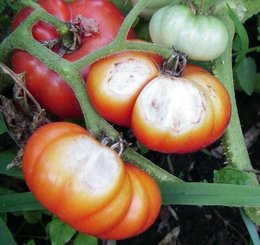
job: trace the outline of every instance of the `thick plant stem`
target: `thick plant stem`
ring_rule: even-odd
[[[127,148],[124,152],[122,156],[122,157],[125,162],[136,163],[134,164],[147,172],[156,179],[159,184],[161,184],[165,182],[178,183],[182,183],[184,182],[180,179],[161,169],[156,165],[136,152],[132,149],[131,148]]]
[[[231,99],[232,105],[232,114],[230,123],[222,139],[228,166],[235,168],[248,173],[248,175],[250,178],[250,184],[257,186],[259,185],[256,176],[253,171],[247,150],[244,140],[240,122],[237,109],[233,79],[232,66],[232,43],[234,35],[234,27],[232,22],[230,18],[226,17],[223,19],[228,29],[229,37],[229,43],[227,48],[223,55],[214,61],[213,71],[218,78],[223,82],[229,93]],[[254,208],[247,208],[246,211],[250,217],[256,224],[260,224],[260,209]]]

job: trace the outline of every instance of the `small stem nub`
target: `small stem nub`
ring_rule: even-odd
[[[110,137],[105,137],[101,140],[101,144],[102,144],[109,147],[113,150],[117,152],[119,155],[120,156],[121,156],[126,148],[130,146],[130,145],[127,141],[122,138],[124,137],[119,137],[117,141],[116,142]]]
[[[171,76],[180,77],[181,77],[184,70],[186,66],[187,62],[187,55],[178,51],[176,51],[174,50],[173,54],[164,62],[162,67],[161,70],[163,74]]]

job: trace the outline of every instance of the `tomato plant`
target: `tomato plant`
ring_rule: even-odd
[[[108,147],[103,145],[92,137],[86,130],[75,124],[63,122],[49,124],[38,129],[29,140],[26,146],[24,154],[22,167],[27,184],[33,193],[44,206],[63,220],[79,231],[97,236],[106,239],[123,239],[134,236],[144,231],[150,227],[158,216],[161,204],[161,197],[160,190],[157,184],[147,173],[128,163],[124,164],[122,160],[117,153]]]
[[[178,51],[183,52],[188,55],[188,58],[196,60],[205,61],[212,60],[218,57],[223,53],[227,46],[228,40],[228,33],[226,28],[222,21],[215,16],[195,15],[189,7],[182,5],[175,5],[173,6],[167,6],[160,9],[152,16],[149,26],[149,30],[152,41],[156,43],[171,47]]]
[[[122,126],[131,127],[131,117],[134,104],[143,87],[153,78],[159,74],[159,70],[157,66],[149,57],[149,56],[140,52],[133,52],[128,51],[105,58],[95,63],[91,66],[89,74],[87,78],[87,91],[94,106],[101,115],[108,120]]]
[[[40,0],[39,3],[46,11],[64,21],[72,23],[75,22],[83,28],[87,28],[91,23],[97,30],[93,33],[82,33],[80,37],[81,39],[81,45],[73,52],[65,54],[63,58],[69,61],[76,61],[86,55],[110,43],[116,36],[124,18],[120,11],[111,3],[105,0],[100,0],[94,1],[88,0],[80,1],[78,0],[67,3],[62,0]],[[25,82],[28,89],[44,108],[62,118],[69,117],[81,117],[81,109],[72,89],[67,85],[61,77],[36,58],[24,51],[20,50],[15,50],[12,56],[12,66],[15,72],[20,73],[26,72]],[[33,27],[32,32],[33,36],[37,41],[46,42],[50,42],[60,37],[54,27],[49,24],[40,21]],[[26,19],[33,9],[29,8],[24,8],[16,17],[13,24],[14,29]],[[83,77],[87,74],[88,68],[83,70]],[[53,50],[57,53],[59,50],[56,44]],[[134,37],[133,31],[131,31],[129,37]]]
[[[81,231],[91,234],[97,234],[98,238],[108,239],[112,238],[117,239],[125,238],[143,232],[140,228],[144,216],[151,217],[158,215],[147,213],[146,209],[147,197],[145,197],[143,189],[137,192],[133,187],[140,186],[140,181],[136,181],[135,168],[127,163],[129,162],[144,169],[155,178],[160,186],[164,205],[216,205],[221,206],[221,211],[226,211],[224,219],[233,220],[240,217],[232,217],[236,210],[229,208],[227,209],[222,206],[241,207],[246,211],[243,216],[244,221],[246,215],[259,226],[260,222],[259,208],[260,204],[260,193],[256,174],[250,162],[250,158],[254,160],[254,149],[250,148],[251,156],[249,158],[241,128],[236,106],[236,101],[233,80],[233,73],[235,81],[238,75],[241,80],[241,73],[246,85],[251,84],[247,92],[254,93],[260,90],[253,83],[258,76],[257,71],[257,67],[253,67],[254,63],[253,58],[258,47],[252,47],[251,38],[256,40],[257,32],[257,26],[250,26],[250,30],[249,34],[255,33],[250,36],[250,49],[248,50],[248,42],[246,32],[243,28],[243,23],[253,15],[259,13],[260,7],[260,2],[251,0],[240,0],[242,1],[230,0],[221,2],[205,0],[205,1],[195,0],[191,2],[198,7],[201,1],[202,9],[209,10],[213,13],[221,13],[221,20],[225,25],[228,31],[228,45],[223,54],[217,59],[203,63],[225,86],[229,92],[232,103],[232,115],[230,123],[222,139],[222,144],[223,148],[216,142],[214,149],[210,148],[205,151],[192,154],[177,156],[174,154],[162,154],[151,152],[147,154],[141,144],[134,145],[134,147],[128,146],[122,154],[122,159],[115,153],[111,149],[107,148],[96,141],[83,130],[74,125],[72,131],[81,136],[79,141],[75,135],[66,131],[64,126],[59,125],[59,129],[67,133],[59,135],[59,130],[57,130],[57,139],[53,131],[50,135],[45,131],[45,137],[42,136],[39,144],[33,140],[30,147],[35,149],[36,145],[40,145],[41,150],[41,142],[48,142],[48,138],[54,139],[44,149],[37,158],[35,163],[39,161],[43,163],[43,159],[49,160],[54,167],[47,168],[47,164],[42,164],[46,170],[52,169],[50,174],[45,173],[46,180],[55,180],[59,190],[55,195],[55,187],[53,191],[47,182],[46,188],[42,177],[39,178],[42,183],[37,184],[36,178],[32,177],[32,185],[36,185],[47,199],[45,207],[49,206],[55,210],[54,203],[65,210],[54,212],[72,226]],[[120,128],[120,133],[111,125],[100,116],[92,106],[86,93],[82,73],[84,77],[88,71],[88,67],[96,61],[120,52],[132,50],[148,53],[159,53],[165,57],[169,57],[173,50],[163,45],[140,43],[127,39],[127,35],[133,24],[142,28],[136,28],[137,31],[147,27],[148,20],[139,19],[135,22],[137,16],[149,2],[146,0],[139,0],[133,9],[124,9],[125,14],[130,12],[122,25],[117,39],[106,46],[90,55],[84,55],[79,59],[74,62],[62,58],[56,54],[61,48],[60,44],[51,46],[52,42],[47,44],[51,47],[48,49],[38,42],[43,41],[46,45],[47,36],[52,32],[51,40],[61,37],[59,33],[67,34],[61,38],[66,41],[70,33],[67,32],[68,27],[63,20],[61,21],[48,14],[31,0],[22,1],[26,6],[30,6],[36,9],[33,11],[29,9],[29,16],[25,10],[24,15],[28,19],[25,22],[22,17],[16,24],[21,26],[6,37],[4,41],[0,43],[0,61],[1,72],[5,73],[11,76],[16,84],[15,88],[23,83],[22,77],[16,75],[9,70],[1,63],[9,64],[9,58],[13,51],[17,50],[25,52],[32,55],[54,73],[59,75],[68,85],[72,87],[80,103],[86,126],[91,134],[99,139],[104,135],[110,140],[114,141],[123,135],[127,139],[133,140],[130,129],[124,129]],[[1,94],[0,109],[4,116],[0,115],[0,128],[1,144],[0,160],[1,164],[0,168],[1,178],[0,208],[0,233],[1,241],[5,244],[38,244],[46,243],[61,244],[73,243],[74,244],[93,244],[84,239],[89,238],[94,239],[94,243],[97,244],[97,239],[81,234],[76,234],[76,231],[57,217],[51,216],[43,207],[34,196],[27,188],[23,181],[21,170],[16,164],[22,151],[28,135],[39,125],[37,120],[44,116],[44,112],[38,116],[38,112],[42,112],[40,107],[32,98],[29,93],[27,98],[20,97],[21,94],[26,94],[28,90],[20,91],[23,89],[18,87],[18,92],[25,92],[18,94],[16,89],[11,99],[17,105],[16,110],[3,106],[6,100]],[[182,77],[170,78],[171,84],[162,97],[163,86],[158,88],[156,97],[160,96],[160,101],[164,101],[164,97],[171,104],[178,104],[179,110],[177,114],[182,110],[185,117],[192,126],[198,124],[197,129],[203,129],[195,134],[196,138],[200,133],[205,142],[202,142],[199,137],[197,141],[203,145],[207,143],[206,136],[208,134],[208,143],[215,137],[220,134],[223,127],[223,122],[228,120],[225,110],[228,108],[219,101],[218,93],[225,103],[226,93],[222,91],[223,85],[215,85],[216,81],[206,74],[200,68],[188,65]],[[194,242],[191,231],[188,236],[183,232],[186,224],[185,218],[192,218],[188,220],[189,224],[196,225],[192,220],[194,220],[199,224],[197,212],[192,212],[197,208],[177,206],[170,206],[163,209],[161,219],[162,223],[158,222],[158,226],[154,226],[155,229],[162,228],[165,220],[169,226],[170,230],[174,231],[180,243]],[[93,172],[86,172],[84,164],[80,164],[75,167],[83,172],[75,175],[76,169],[72,167],[71,154],[77,158],[76,163],[81,162],[81,156],[87,156],[88,162],[98,160],[104,149],[107,154],[116,158],[111,157],[108,166],[113,170],[113,166],[118,166],[118,174],[122,176],[114,175],[110,175],[108,170],[99,180],[100,172],[95,167]],[[215,207],[211,208],[207,206],[207,213],[213,218],[206,221],[214,231],[214,237],[207,232],[202,233],[197,242],[201,244],[206,244],[214,240],[226,238],[219,225],[213,222],[219,218],[225,213],[217,213],[220,209]],[[160,102],[158,107],[154,100],[149,104],[143,103],[148,111],[148,118],[154,117],[156,122],[158,113],[161,117],[162,126],[155,124],[155,131],[152,127],[150,133],[152,135],[151,139],[148,143],[162,139],[157,135],[158,129],[171,121],[172,112],[168,113],[169,118],[164,119],[164,114],[158,111],[167,112],[167,103],[162,104],[162,109]],[[93,195],[85,201],[84,197],[94,194],[86,187],[86,196],[80,194],[84,185],[89,183],[85,181],[84,177],[89,177],[90,174],[91,184],[102,186],[107,180],[105,176],[114,176],[107,185],[107,192],[100,198],[101,202],[95,201]],[[129,241],[119,242],[123,244],[128,243],[147,244],[143,241],[147,236],[150,243],[156,244],[165,242],[169,234],[166,235],[165,239],[161,240],[165,234],[155,232],[151,230],[145,235]],[[248,106],[250,110],[247,114],[258,114],[259,103],[252,103],[252,97],[257,98],[255,94],[250,98],[250,102],[240,101],[239,100],[245,96],[238,86],[234,86],[237,90],[238,105]],[[0,91],[10,99],[11,95],[12,84],[2,86],[6,76],[0,76]],[[135,200],[129,204],[128,211],[126,217],[122,214],[127,205],[127,201],[118,201],[126,198],[131,191],[131,197],[135,195]],[[87,213],[93,213],[84,220],[70,223],[74,218],[80,218],[79,214],[82,210]],[[68,1],[52,1],[57,4],[54,5],[49,10],[56,11],[55,7],[62,3],[65,7],[74,6]],[[186,140],[186,146],[188,150],[197,146],[192,138],[194,135],[191,134],[190,141]],[[0,2],[0,13],[6,12],[5,5],[15,1],[8,0]],[[243,223],[239,223],[239,229],[245,236],[243,240],[248,240],[248,235]],[[184,117],[180,117],[180,131],[189,128],[185,123]],[[79,203],[79,210],[75,210],[70,206],[64,206],[68,203],[75,205],[78,198],[83,204]],[[172,92],[172,87],[176,90],[173,94],[183,102],[176,103],[175,98],[168,96],[168,92]],[[119,4],[122,8],[131,1],[110,0]],[[34,171],[38,174],[40,170],[39,164],[31,164],[37,169],[30,168],[29,173]],[[250,230],[250,236],[254,231],[254,225],[247,220],[246,224]],[[33,33],[32,37],[31,25],[34,31],[39,27],[44,26],[44,32]],[[65,184],[64,189],[60,188],[59,184],[66,183],[62,180],[64,176],[71,182]],[[65,196],[65,192],[76,188],[76,190],[71,197]],[[213,154],[216,146],[221,158],[216,160]],[[157,78],[161,80],[168,75],[161,74],[152,80],[151,85]],[[202,119],[208,119],[199,121],[193,120],[201,111]],[[78,28],[82,28],[81,22],[76,19],[74,27]],[[155,93],[155,90],[149,90],[149,82],[143,89],[145,92],[147,88],[149,93]],[[165,140],[161,142],[162,146],[169,142],[168,134],[165,135]],[[112,212],[116,210],[123,218],[121,223],[117,223],[119,214]],[[19,219],[9,214],[17,211],[20,213]],[[178,117],[174,116],[174,128],[178,127]],[[87,202],[91,203],[89,211],[82,206]],[[258,245],[259,241],[256,229],[254,243]],[[27,154],[27,159],[38,154],[36,150],[31,154]],[[28,223],[40,222],[41,225],[31,227]],[[82,33],[82,38],[90,39],[100,33],[94,32],[92,36],[86,38]],[[24,107],[18,105],[26,105],[27,99],[31,102],[27,104],[26,110],[19,110]],[[242,125],[246,129],[245,121],[241,112]],[[2,30],[5,29],[5,24],[0,31],[0,37],[4,39]],[[100,212],[93,211],[96,203],[100,210]],[[131,223],[127,217],[132,217],[136,223]],[[47,195],[47,191],[43,188],[50,189],[50,199]],[[86,145],[86,144],[92,148],[87,150],[81,145]],[[203,220],[205,217],[205,210],[201,207],[198,209],[203,211]],[[72,181],[70,177],[79,184],[79,189]],[[223,229],[232,228],[223,223]],[[108,17],[108,21],[114,18],[111,13]],[[220,120],[219,127],[215,127],[217,124],[216,118]],[[144,127],[139,130],[133,130],[137,135]],[[75,55],[75,53],[71,54],[64,54],[64,57]],[[39,122],[44,123],[50,120],[48,118]],[[112,187],[121,191],[116,194]],[[239,234],[237,233],[232,233],[232,239]],[[17,147],[21,147],[18,153],[14,151]],[[17,144],[11,141],[8,132]],[[204,129],[199,123],[206,123]],[[84,148],[83,154],[78,154],[82,148]],[[238,243],[241,242],[241,236],[238,236]],[[85,0],[75,1],[83,4]],[[137,110],[142,107],[136,103]],[[224,233],[230,235],[231,229]],[[207,129],[211,129],[211,134],[207,133]],[[69,173],[63,169],[69,167]],[[66,10],[62,16],[67,17]],[[227,1],[231,9],[227,9]],[[249,23],[257,23],[256,19]],[[213,104],[219,105],[217,110]],[[183,207],[186,215],[182,215]],[[203,86],[201,81],[207,81]],[[44,6],[45,1],[39,2]],[[115,160],[116,164],[109,164]],[[120,179],[124,179],[124,182],[120,183]],[[19,138],[22,132],[23,139]],[[45,152],[54,154],[45,155]],[[100,0],[92,0],[92,2],[97,2]],[[176,227],[180,227],[180,234],[178,230]],[[135,212],[139,215],[132,216]],[[123,169],[122,167],[123,161],[125,162]],[[114,194],[117,198],[111,198]],[[12,161],[16,154],[17,153],[17,157]],[[92,174],[97,171],[98,175]],[[3,24],[1,16],[0,23]],[[37,130],[36,135],[41,132]],[[141,181],[146,178],[142,176]],[[82,144],[75,144],[80,141]],[[98,177],[97,182],[94,176]],[[150,204],[157,207],[157,204]],[[118,108],[114,106],[114,111]],[[105,159],[103,162],[107,166]],[[145,202],[140,202],[141,198]],[[155,210],[151,206],[150,210]],[[17,227],[21,228],[17,232]],[[51,23],[54,27],[47,24]],[[152,110],[148,109],[151,105]],[[65,165],[61,164],[64,160]],[[116,222],[117,226],[112,225]],[[8,27],[5,32],[8,33]],[[237,34],[234,33],[237,28]],[[233,68],[234,62],[237,62]],[[8,127],[2,127],[6,125],[7,123]],[[186,213],[191,215],[187,217]],[[152,138],[155,133],[156,137]],[[144,224],[143,229],[147,226]],[[57,161],[57,165],[53,164]],[[157,165],[153,164],[153,160]],[[87,166],[95,166],[90,164]],[[141,213],[137,212],[141,209]],[[95,224],[99,224],[98,228]],[[220,108],[223,108],[222,113]],[[190,101],[194,103],[187,103]],[[198,181],[202,183],[193,182]],[[64,204],[61,202],[65,200]],[[27,129],[23,126],[26,125]]]

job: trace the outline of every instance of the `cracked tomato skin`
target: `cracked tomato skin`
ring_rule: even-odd
[[[15,50],[11,59],[13,70],[17,73],[26,73],[25,79],[26,87],[45,109],[60,117],[62,119],[67,117],[80,118],[82,114],[79,104],[72,90],[59,75],[52,71],[44,64],[36,58],[22,50]],[[99,32],[89,37],[82,37],[82,43],[81,47],[71,54],[65,54],[64,59],[71,61],[75,61],[88,54],[106,45],[114,40],[123,21],[124,17],[117,7],[107,0],[77,0],[67,3],[62,0],[40,0],[39,3],[46,11],[63,21],[75,21],[78,16],[95,19],[99,27]],[[49,41],[60,37],[54,27],[40,20],[33,28],[32,33],[34,38],[38,41]],[[26,8],[18,13],[13,23],[13,29],[17,28],[30,14],[33,10],[30,8]],[[88,66],[81,73],[85,77],[88,72]],[[132,29],[129,33],[129,38],[135,38]],[[57,52],[58,47],[54,47],[53,52]]]
[[[161,193],[158,185],[152,177],[145,172],[129,163],[124,163],[117,153],[110,148],[103,145],[92,137],[87,131],[78,125],[66,122],[54,122],[46,125],[38,129],[31,137],[26,145],[22,162],[23,171],[27,185],[42,205],[78,231],[92,235],[100,238],[114,240],[125,239],[140,234],[146,230],[153,224],[159,213],[161,205]]]
[[[147,147],[153,150],[165,153],[190,153],[202,149],[217,140],[224,132],[230,120],[231,114],[231,103],[229,95],[226,89],[218,79],[207,71],[195,65],[187,65],[181,78],[171,77],[165,75],[161,75],[149,82],[141,92],[133,108],[132,121],[132,127],[134,134],[139,141]]]
[[[131,125],[131,117],[134,104],[139,94],[148,82],[159,75],[159,69],[154,60],[161,62],[160,56],[154,54],[150,55],[142,52],[126,51],[105,58],[94,63],[91,67],[88,75],[86,84],[88,93],[92,103],[100,115],[109,121],[121,126],[130,127]]]

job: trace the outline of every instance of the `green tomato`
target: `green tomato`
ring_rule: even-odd
[[[173,6],[167,6],[160,9],[152,16],[149,26],[149,32],[153,42],[169,47],[174,47],[174,49],[182,52],[188,55],[188,58],[195,60],[207,61],[219,57],[224,51],[227,46],[228,40],[228,32],[221,20],[213,16],[195,15],[189,7],[182,5],[175,5]]]
[[[163,7],[168,5],[179,4],[180,2],[180,0],[152,0],[144,9],[140,14],[142,17],[149,18],[159,9]],[[131,0],[132,4],[134,5],[140,0]]]

